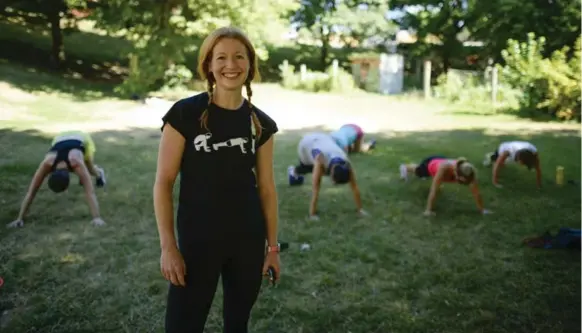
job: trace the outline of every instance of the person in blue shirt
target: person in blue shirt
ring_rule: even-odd
[[[363,143],[364,133],[360,126],[353,124],[347,124],[342,126],[337,130],[330,133],[330,134],[338,146],[342,148],[346,153],[350,153],[367,152],[375,147],[376,141],[371,139],[368,143]]]

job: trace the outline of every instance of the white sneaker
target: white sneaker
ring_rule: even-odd
[[[408,180],[407,169],[405,164],[401,164],[399,167],[400,173],[400,179],[407,180]]]
[[[491,153],[487,153],[485,156],[485,158],[483,162],[483,165],[486,166],[486,167],[491,165],[492,164],[491,160],[491,156],[494,154]]]
[[[295,172],[295,166],[291,165],[290,165],[287,170],[289,176],[293,176],[295,179],[297,176]]]
[[[101,186],[105,186],[106,185],[106,181],[104,169],[100,168],[98,168],[98,175],[97,179]]]

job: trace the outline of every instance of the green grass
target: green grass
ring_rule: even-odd
[[[365,207],[372,216],[358,219],[348,187],[333,187],[325,179],[320,200],[321,222],[306,221],[310,186],[289,188],[285,175],[286,166],[296,162],[296,145],[303,130],[283,130],[276,141],[275,166],[280,203],[280,239],[291,242],[291,248],[282,254],[282,282],[277,288],[264,287],[252,313],[252,332],[383,332],[512,332],[580,332],[580,253],[576,251],[529,249],[520,243],[524,237],[563,227],[580,227],[580,186],[557,187],[553,181],[556,164],[565,167],[567,178],[579,181],[581,152],[579,132],[539,124],[522,123],[508,129],[508,118],[447,115],[445,111],[430,113],[435,106],[370,96],[365,101],[389,106],[393,114],[388,127],[401,128],[409,117],[422,114],[434,128],[458,121],[458,129],[404,131],[372,134],[381,140],[374,154],[353,156]],[[43,185],[21,230],[0,229],[0,274],[6,282],[0,289],[0,327],[7,332],[162,332],[167,286],[159,271],[159,245],[152,205],[152,195],[159,129],[109,130],[105,128],[93,132],[98,149],[96,161],[108,170],[109,187],[97,191],[106,227],[93,228],[81,188],[73,181],[68,192],[54,196]],[[0,132],[0,222],[7,223],[15,218],[32,175],[51,140],[41,125],[34,130],[23,121],[3,123]],[[400,162],[415,162],[432,153],[467,157],[478,166],[484,203],[495,215],[479,216],[467,188],[457,185],[446,185],[437,200],[437,217],[428,220],[422,215],[430,183],[423,181],[399,182],[397,167]],[[491,170],[480,166],[483,156],[501,141],[520,138],[533,141],[541,151],[545,187],[536,192],[533,174],[521,168],[506,167],[500,179],[506,188],[498,190],[489,183]],[[267,111],[284,104],[301,113],[308,103],[315,108],[331,105],[340,115],[365,102],[356,98],[347,99],[340,96],[314,95],[280,91],[268,86],[254,89],[257,103]],[[104,119],[105,115],[98,105],[79,101],[70,95],[35,94],[37,104],[59,102]],[[207,323],[207,332],[219,332],[222,326],[220,286]],[[83,123],[83,119],[61,119],[57,109],[46,110],[45,122]],[[10,99],[11,108],[24,107],[24,114],[38,112],[23,100]],[[129,110],[129,106],[119,101],[109,107],[119,113]],[[312,250],[302,252],[299,248],[302,243],[309,243]],[[276,117],[281,127],[286,127],[282,116]],[[502,135],[492,131],[505,128]]]

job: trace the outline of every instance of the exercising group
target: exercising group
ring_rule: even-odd
[[[201,44],[198,59],[198,74],[207,84],[207,91],[177,101],[163,117],[153,193],[154,208],[160,243],[160,272],[169,283],[165,320],[165,333],[202,332],[220,279],[222,283],[224,332],[229,333],[246,333],[251,312],[260,290],[262,280],[265,275],[274,283],[280,280],[280,244],[278,240],[278,202],[273,169],[274,135],[279,131],[276,122],[251,102],[253,94],[251,83],[259,77],[257,55],[251,42],[241,30],[233,27],[223,27],[212,32]],[[353,164],[347,156],[352,153],[365,152],[375,147],[375,141],[363,143],[364,132],[358,126],[349,124],[332,133],[309,133],[301,139],[298,146],[299,165],[288,168],[290,185],[302,184],[305,173],[313,173],[313,194],[309,211],[310,217],[317,220],[317,202],[323,176],[327,174],[335,184],[350,184],[359,215],[367,215],[363,209]],[[58,194],[69,187],[71,171],[78,176],[86,194],[94,225],[103,225],[91,176],[96,177],[95,186],[105,186],[104,170],[94,164],[95,144],[87,132],[64,132],[56,136],[33,177],[23,201],[17,218],[8,227],[23,227],[25,216],[37,192],[48,176],[48,188]],[[456,182],[471,186],[481,213],[489,213],[483,206],[476,183],[476,169],[464,159],[450,159],[440,156],[433,156],[416,165],[401,165],[400,170],[404,180],[410,172],[422,178],[433,177],[433,184],[425,213],[432,215],[436,192],[441,182]],[[494,183],[500,187],[497,179],[500,168],[507,162],[516,162],[537,170],[539,187],[541,177],[537,148],[526,142],[502,143],[496,151],[487,155],[486,165],[494,164]],[[177,214],[174,219],[173,189],[179,173],[180,187]],[[244,87],[247,97],[241,96]]]
[[[295,166],[289,166],[287,172],[290,185],[294,186],[303,184],[305,174],[312,173],[312,196],[309,208],[309,215],[311,219],[318,220],[317,206],[321,185],[321,180],[324,175],[329,176],[334,184],[344,184],[349,183],[354,196],[357,212],[361,215],[367,215],[363,208],[352,162],[348,159],[348,154],[369,151],[375,147],[375,140],[364,143],[364,132],[359,126],[352,124],[346,124],[338,130],[331,133],[318,132],[305,134],[298,144],[298,151],[299,163]],[[478,209],[481,214],[491,214],[489,210],[485,208],[479,190],[477,182],[477,171],[474,165],[463,158],[454,159],[439,155],[434,155],[424,159],[418,164],[403,164],[399,165],[400,179],[407,181],[411,174],[422,179],[432,178],[432,182],[424,213],[425,217],[435,215],[434,207],[438,191],[442,183],[456,183],[469,186],[476,203]],[[525,166],[529,169],[535,168],[537,187],[541,188],[541,170],[537,148],[529,142],[521,141],[502,142],[495,151],[486,154],[484,166],[493,166],[493,184],[497,187],[502,187],[498,180],[501,168],[507,163],[516,163]]]
[[[312,195],[309,207],[309,218],[315,220],[319,219],[317,206],[323,176],[329,176],[333,184],[349,184],[352,191],[358,214],[364,216],[368,214],[363,208],[354,167],[347,155],[367,152],[375,148],[376,140],[364,141],[364,132],[358,125],[346,124],[336,131],[329,133],[319,132],[309,133],[303,136],[298,145],[299,163],[295,166],[289,166],[288,171],[289,184],[293,186],[303,184],[305,174],[312,173]],[[27,192],[22,202],[18,217],[7,227],[23,227],[25,216],[44,180],[48,177],[48,188],[55,193],[61,193],[68,188],[71,172],[77,175],[84,190],[92,218],[91,223],[98,226],[105,224],[100,214],[98,202],[91,176],[95,177],[95,187],[103,187],[106,181],[104,170],[93,162],[97,147],[89,134],[81,131],[68,131],[60,133],[53,138],[51,146],[33,176]],[[479,210],[483,215],[491,212],[484,207],[477,183],[476,168],[464,158],[453,159],[439,155],[427,157],[417,164],[401,164],[399,168],[401,179],[407,181],[410,174],[422,179],[433,178],[424,215],[435,215],[434,206],[441,183],[456,183],[469,186]],[[494,152],[487,153],[483,162],[483,166],[493,166],[492,181],[495,186],[501,188],[499,181],[500,170],[506,164],[519,164],[536,171],[536,182],[539,189],[541,185],[541,171],[538,150],[532,143],[524,141],[502,142]]]

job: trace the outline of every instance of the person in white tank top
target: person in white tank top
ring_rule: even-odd
[[[487,166],[493,165],[493,172],[492,181],[494,185],[500,188],[503,186],[498,182],[499,172],[502,166],[508,163],[510,164],[515,163],[526,166],[530,170],[535,168],[536,172],[536,179],[537,187],[541,189],[541,172],[539,154],[536,146],[529,142],[525,141],[510,141],[501,143],[495,152],[489,153],[486,154],[483,164]]]
[[[305,174],[312,173],[312,181],[313,193],[310,205],[309,211],[310,219],[318,220],[317,209],[317,203],[321,184],[321,180],[324,175],[329,175],[334,184],[344,184],[349,183],[353,193],[359,215],[368,215],[362,208],[360,193],[356,181],[354,169],[344,150],[340,148],[329,134],[316,132],[306,134],[300,141],[298,145],[298,150],[299,164],[296,166],[289,166],[288,171],[289,181],[290,185],[302,185]]]

